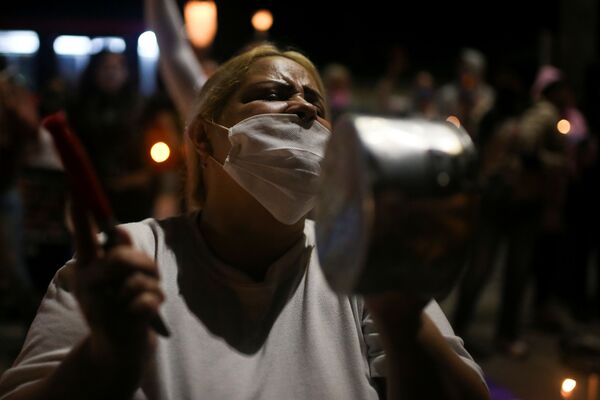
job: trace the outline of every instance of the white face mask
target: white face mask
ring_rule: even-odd
[[[223,165],[224,170],[274,216],[281,223],[291,225],[297,222],[312,209],[319,186],[319,178],[326,145],[331,132],[317,121],[312,121],[307,127],[296,114],[260,114],[243,120],[229,128],[212,123],[228,131],[228,137],[232,147]]]

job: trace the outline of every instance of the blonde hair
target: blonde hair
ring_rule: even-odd
[[[188,210],[201,208],[205,197],[205,192],[202,180],[202,165],[195,147],[190,137],[198,129],[202,121],[213,121],[218,122],[230,98],[240,86],[252,64],[260,58],[275,56],[287,58],[301,65],[309,73],[316,83],[318,90],[324,94],[325,89],[317,68],[308,58],[297,51],[291,50],[282,50],[271,44],[263,44],[254,47],[232,58],[218,68],[205,83],[198,95],[196,102],[196,111],[187,128],[185,143],[186,173],[186,197]]]

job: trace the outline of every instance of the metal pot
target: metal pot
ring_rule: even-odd
[[[476,173],[476,152],[470,137],[464,130],[444,121],[434,122],[425,120],[391,118],[350,113],[340,118],[334,127],[326,152],[322,172],[322,189],[318,197],[314,213],[318,254],[323,271],[331,287],[339,293],[375,293],[390,290],[406,290],[422,296],[441,298],[449,292],[466,260],[477,198],[474,190]]]

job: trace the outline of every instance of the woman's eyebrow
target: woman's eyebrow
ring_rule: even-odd
[[[319,91],[315,89],[310,86],[305,84],[306,85],[302,85],[302,89],[304,92],[316,97],[319,101],[324,101],[324,98]],[[293,87],[295,86],[293,81],[286,77],[283,77],[283,79],[287,84],[288,85]]]
[[[250,87],[271,86],[284,86],[288,87],[293,86],[284,80],[272,79],[266,79],[264,80],[257,81],[251,82],[249,82],[247,86]]]
[[[261,81],[250,82],[246,84],[242,89],[241,87],[241,92],[248,94],[267,89],[272,90],[274,89],[278,91],[282,90],[289,91],[293,90],[292,86],[290,86],[287,82],[278,80],[259,80]]]
[[[267,79],[248,83],[246,90],[259,89],[262,87],[275,87],[289,89],[294,89],[295,85],[291,82],[284,79],[276,79]],[[302,90],[306,93],[317,98],[320,101],[324,101],[323,95],[317,90],[307,85],[303,85]]]

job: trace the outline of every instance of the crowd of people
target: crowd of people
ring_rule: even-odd
[[[0,386],[8,398],[35,398],[48,389],[55,394],[114,393],[142,398],[166,398],[174,393],[186,399],[208,388],[215,394],[237,398],[236,387],[222,387],[231,380],[253,392],[272,397],[295,390],[303,395],[372,398],[377,392],[369,382],[383,376],[381,354],[388,353],[388,376],[395,377],[388,393],[459,393],[459,398],[485,398],[481,372],[456,336],[467,339],[479,298],[492,275],[502,245],[506,250],[502,292],[495,339],[497,349],[517,358],[527,354],[527,343],[522,340],[525,293],[533,284],[535,322],[544,328],[565,329],[564,314],[583,323],[600,318],[598,147],[600,86],[592,79],[579,100],[567,76],[555,66],[543,65],[532,83],[508,69],[500,70],[488,81],[485,55],[474,48],[461,51],[454,80],[440,85],[428,70],[410,71],[403,47],[391,49],[389,62],[369,94],[357,88],[350,68],[336,62],[318,68],[297,52],[283,52],[268,44],[253,44],[217,69],[204,67],[182,35],[183,22],[174,1],[145,0],[146,20],[156,33],[161,50],[161,91],[150,98],[141,97],[125,55],[104,50],[92,55],[75,89],[53,78],[36,100],[18,74],[3,64],[0,74],[0,264],[0,308],[4,318],[14,318],[29,326],[42,300],[23,352]],[[478,188],[481,199],[470,257],[466,263],[450,325],[436,303],[418,303],[408,296],[376,297],[337,303],[318,275],[305,273],[317,269],[309,223],[305,224],[306,193],[314,187],[307,176],[282,178],[270,164],[259,168],[254,164],[284,162],[264,155],[270,142],[260,136],[273,127],[307,126],[314,137],[326,136],[340,117],[349,112],[365,112],[392,117],[448,121],[467,130],[479,152]],[[70,204],[61,166],[47,133],[38,125],[42,116],[62,110],[89,154],[120,222],[133,224],[123,231],[123,244],[113,251],[99,250],[85,212]],[[177,339],[159,343],[147,323],[163,303]],[[118,304],[130,306],[115,314],[99,290],[109,283],[122,285]],[[357,331],[356,342],[311,336],[330,323],[341,337],[349,331],[348,320]],[[256,146],[252,161],[228,157],[235,140],[249,141]],[[150,147],[160,140],[173,149],[169,161],[160,165],[150,159]],[[311,365],[310,371],[283,360],[288,353]],[[56,273],[75,251],[69,235],[76,236],[78,259]],[[281,379],[269,378],[264,363],[280,367]],[[318,155],[318,143],[293,142]],[[197,347],[203,347],[213,359],[188,354]],[[339,356],[355,370],[340,375]],[[228,310],[230,320],[208,305],[217,303]],[[394,334],[416,346],[410,350],[393,340]],[[193,269],[197,259],[216,270]],[[363,338],[370,352],[366,359],[360,346]],[[316,374],[319,388],[305,386]],[[274,71],[287,79],[285,85],[273,78]],[[296,325],[301,315],[310,326]],[[49,326],[59,334],[53,336],[43,330]],[[221,360],[223,367],[211,366],[215,358]],[[202,379],[190,374],[190,370],[202,372]],[[408,374],[407,359],[415,369]],[[145,252],[132,251],[132,243]],[[79,303],[83,316],[74,311]],[[149,358],[153,369],[146,373]],[[118,273],[115,265],[129,272]],[[311,169],[318,161],[305,163]]]
[[[376,87],[374,104],[369,111],[384,115],[449,121],[464,128],[471,137],[479,153],[479,190],[481,199],[476,232],[473,238],[472,253],[461,280],[452,320],[454,329],[469,342],[469,330],[480,298],[498,265],[498,260],[504,260],[500,303],[493,346],[472,343],[482,356],[497,350],[516,358],[528,355],[528,344],[523,339],[524,316],[531,313],[534,326],[560,332],[570,329],[578,323],[585,324],[600,318],[600,285],[597,256],[599,243],[598,140],[597,108],[598,92],[592,64],[583,95],[577,97],[569,77],[554,65],[541,65],[530,81],[506,65],[496,68],[491,79],[486,78],[487,67],[484,53],[468,47],[459,53],[455,80],[436,86],[433,74],[425,70],[409,72],[406,50],[402,48],[393,48],[388,68]],[[533,289],[532,311],[527,310],[526,295],[529,288]],[[361,108],[347,106],[350,111]]]
[[[72,252],[65,212],[68,194],[62,166],[48,132],[38,126],[41,118],[60,111],[66,112],[71,127],[83,145],[107,194],[119,222],[133,222],[152,216],[169,216],[181,211],[180,176],[182,122],[169,97],[161,93],[144,99],[137,90],[124,55],[104,50],[91,56],[86,68],[82,71],[77,87],[70,88],[65,83],[57,85],[58,77],[47,83],[51,87],[38,94],[31,91],[23,75],[9,69],[3,72],[3,119],[2,162],[7,164],[2,173],[3,189],[2,228],[7,230],[2,237],[8,252],[3,252],[11,261],[4,264],[2,281],[9,286],[9,275],[21,277],[17,281],[35,295],[36,302],[44,292],[58,265],[62,264]],[[163,165],[152,161],[150,153],[153,143],[164,141],[172,150],[172,155]],[[3,296],[3,310],[17,310],[11,296]]]
[[[473,238],[472,251],[457,292],[457,299],[451,319],[455,330],[469,343],[469,331],[481,296],[499,264],[497,260],[503,260],[501,297],[494,340],[491,344],[472,342],[471,349],[483,357],[497,351],[513,357],[527,356],[529,347],[523,336],[525,314],[533,316],[532,324],[540,329],[564,332],[580,323],[585,324],[600,319],[600,283],[597,257],[599,244],[598,139],[599,126],[597,122],[598,86],[594,65],[589,66],[581,95],[577,97],[571,79],[554,65],[539,65],[534,76],[529,78],[512,66],[487,66],[485,55],[477,49],[465,48],[458,55],[454,79],[438,85],[432,73],[427,70],[411,70],[409,56],[403,47],[395,47],[390,50],[389,62],[372,95],[374,100],[361,103],[346,102],[345,111],[366,111],[394,117],[445,120],[466,129],[479,152],[479,190],[481,199],[476,231]],[[352,80],[347,78],[344,91],[332,84],[329,95],[332,104],[337,104],[340,91],[345,99],[351,99]],[[532,310],[527,309],[527,289],[533,289]]]

